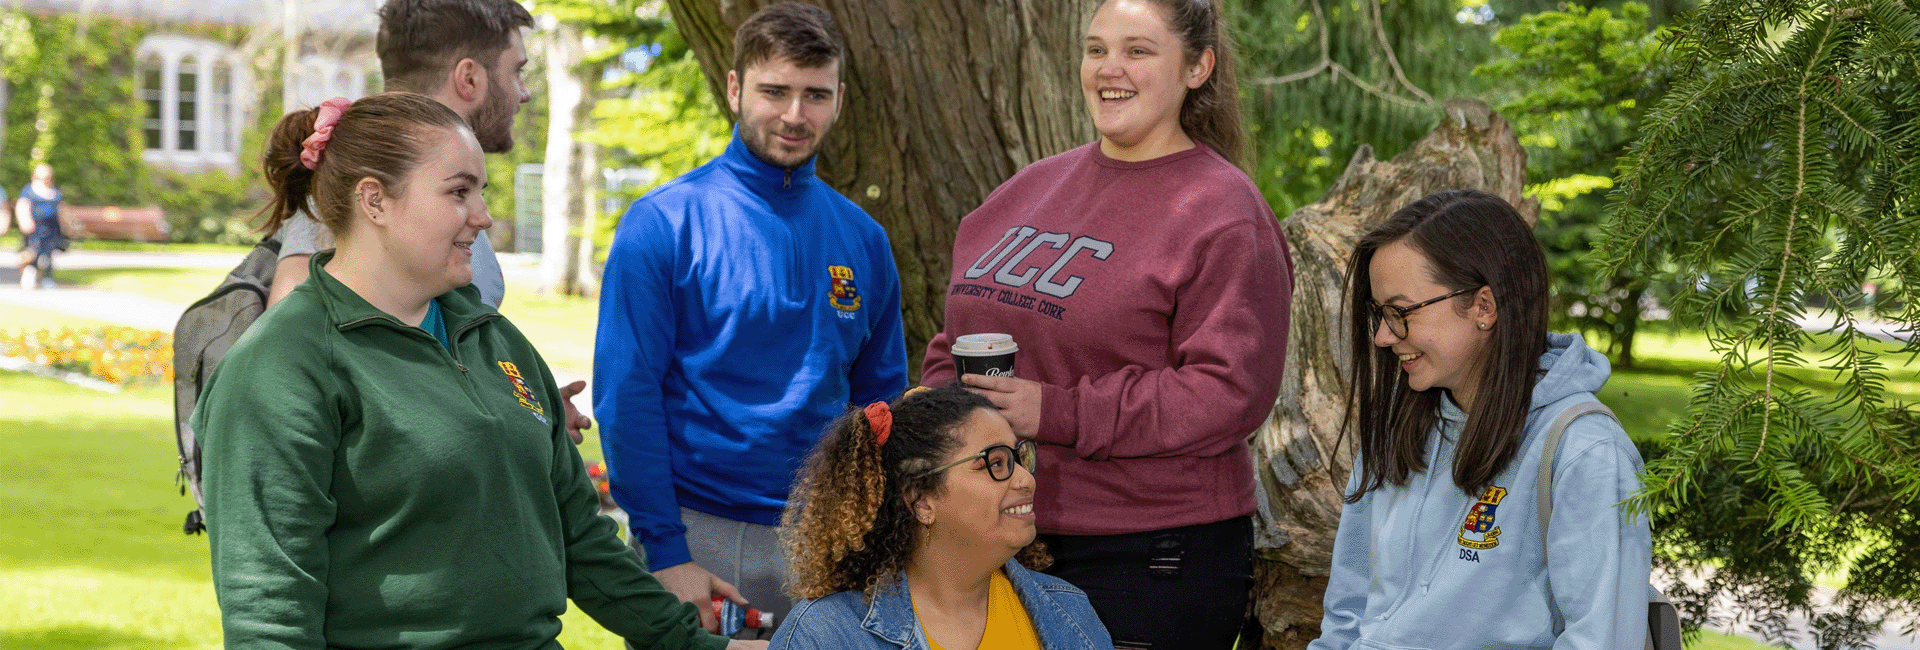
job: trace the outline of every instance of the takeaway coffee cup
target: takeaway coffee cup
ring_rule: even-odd
[[[992,376],[1014,376],[1014,362],[1018,346],[1010,335],[998,333],[978,333],[959,336],[951,346],[951,353],[960,374],[976,374]]]

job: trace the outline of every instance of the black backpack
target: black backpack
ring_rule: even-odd
[[[280,242],[270,237],[258,243],[209,295],[191,304],[183,313],[174,330],[173,349],[176,430],[180,465],[175,479],[183,495],[190,490],[197,507],[187,515],[183,529],[189,535],[205,531],[201,482],[201,449],[189,422],[201,391],[214,367],[244,332],[266,309],[269,291],[279,258]]]

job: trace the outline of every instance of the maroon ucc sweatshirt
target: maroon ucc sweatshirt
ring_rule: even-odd
[[[1247,437],[1269,414],[1281,385],[1292,291],[1292,265],[1274,214],[1249,178],[1205,145],[1151,160],[1125,163],[1102,154],[1097,142],[1036,162],[1010,179],[961,222],[954,249],[944,329],[929,344],[921,383],[936,386],[956,379],[949,346],[958,335],[985,332],[1011,333],[1018,345],[1015,376],[1044,384],[1035,510],[1042,533],[1103,536],[1215,522],[1253,513],[1255,481]]]

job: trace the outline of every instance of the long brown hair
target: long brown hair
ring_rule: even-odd
[[[1378,249],[1402,240],[1428,260],[1436,282],[1451,290],[1491,287],[1500,316],[1480,360],[1475,402],[1460,435],[1452,472],[1455,485],[1469,495],[1476,495],[1512,461],[1522,439],[1541,357],[1547,349],[1548,280],[1544,255],[1530,227],[1508,203],[1496,196],[1477,190],[1455,190],[1433,193],[1399,210],[1362,238],[1348,262],[1347,300],[1354,379],[1349,390],[1346,421],[1358,426],[1361,476],[1347,503],[1387,484],[1404,485],[1411,474],[1424,471],[1428,433],[1440,415],[1441,390],[1412,391],[1393,351],[1373,345],[1375,326],[1369,303],[1371,296],[1370,263]],[[1475,297],[1472,292],[1445,303],[1463,310]]]
[[[303,142],[314,133],[317,109],[298,110],[285,115],[273,130],[262,159],[262,168],[274,197],[260,212],[266,217],[261,230],[272,234],[297,213],[307,213],[337,237],[343,235],[351,219],[354,184],[367,176],[379,180],[389,195],[399,197],[405,190],[405,181],[420,164],[434,130],[468,129],[466,122],[451,109],[424,95],[402,92],[388,92],[365,97],[353,102],[336,123],[316,169],[308,169],[302,161]]]
[[[1187,136],[1203,143],[1237,166],[1243,165],[1245,131],[1240,114],[1238,88],[1231,43],[1219,0],[1146,0],[1161,8],[1169,29],[1183,42],[1184,64],[1190,67],[1199,63],[1202,53],[1210,49],[1214,52],[1215,63],[1211,75],[1200,87],[1187,92],[1180,111],[1180,124]]]
[[[993,403],[957,384],[915,391],[892,403],[890,437],[880,445],[862,410],[853,409],[833,423],[808,458],[783,515],[783,539],[793,565],[789,593],[796,599],[820,598],[840,591],[860,591],[870,597],[906,568],[917,545],[920,526],[908,503],[922,497],[944,494],[946,472],[930,475],[925,472],[939,464],[962,443],[956,432],[977,410],[994,411]],[[1041,568],[1047,560],[1037,543],[1026,548],[1017,557],[1030,568]]]

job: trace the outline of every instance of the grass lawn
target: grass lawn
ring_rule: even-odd
[[[1685,640],[1684,645],[1690,650],[1756,650],[1778,647],[1769,645],[1744,637],[1722,634],[1715,632],[1702,630],[1697,638]]]
[[[206,537],[182,535],[180,525],[193,503],[174,488],[176,446],[172,434],[171,391],[163,388],[136,389],[118,394],[103,394],[28,375],[0,372],[0,395],[11,395],[5,415],[0,417],[0,477],[0,559],[0,644],[0,650],[117,650],[221,647],[219,616],[211,585]],[[576,610],[566,614],[561,642],[569,648],[620,649],[620,641]],[[598,458],[598,441],[591,438],[580,449],[591,458]]]
[[[76,242],[72,247],[76,250],[130,252],[212,253],[231,253],[243,255],[252,248],[252,245],[239,245],[204,243],[153,243],[97,239]]]
[[[219,284],[231,269],[199,268],[73,268],[56,270],[56,276],[63,285],[82,286],[89,289],[133,294],[182,305],[189,304],[205,296]]]
[[[523,332],[552,367],[582,375],[591,371],[595,332],[597,328],[598,300],[573,296],[559,296],[536,293],[533,286],[515,283],[508,286],[500,311]]]
[[[5,317],[0,318],[0,331],[27,329],[90,329],[111,326],[113,323],[68,314],[61,312],[21,306],[7,305]]]

